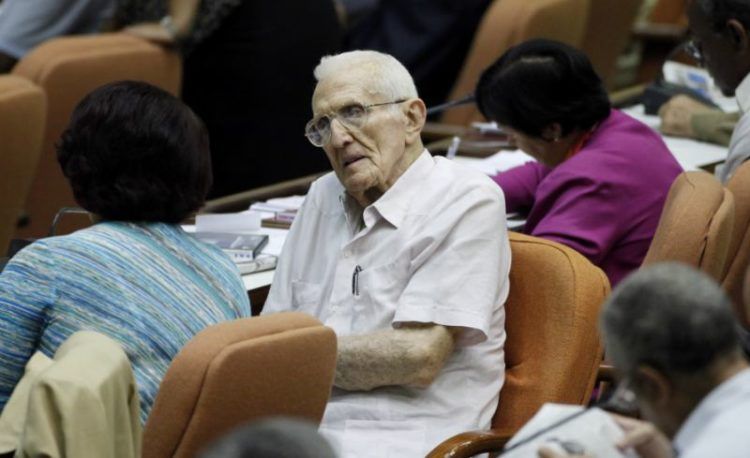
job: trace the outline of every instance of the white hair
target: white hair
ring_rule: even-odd
[[[334,76],[356,73],[363,87],[368,93],[379,94],[393,100],[418,98],[417,90],[412,77],[406,68],[393,56],[375,51],[367,50],[356,50],[329,56],[324,56],[314,71],[314,76],[318,82]]]

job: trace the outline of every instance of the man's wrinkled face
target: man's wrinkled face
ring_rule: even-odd
[[[736,89],[744,77],[738,69],[737,54],[728,30],[716,30],[709,17],[701,11],[695,2],[690,2],[687,10],[691,40],[701,55],[700,64],[708,70],[717,85],[725,96],[733,96]]]
[[[400,164],[404,157],[406,146],[406,118],[399,103],[368,108],[364,124],[358,128],[349,126],[339,120],[335,114],[347,111],[347,106],[358,105],[365,106],[393,102],[380,95],[367,92],[358,81],[364,80],[353,74],[338,76],[331,76],[319,82],[314,92],[312,104],[314,118],[326,115],[331,117],[330,127],[331,131],[330,140],[322,146],[338,178],[349,193],[356,197],[374,188],[384,193],[401,172]]]

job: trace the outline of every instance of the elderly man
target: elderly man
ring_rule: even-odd
[[[295,310],[314,315],[338,333],[338,361],[334,389],[320,430],[335,443],[343,456],[422,456],[441,441],[462,430],[487,427],[494,412],[504,375],[504,302],[507,296],[510,255],[502,193],[488,177],[442,158],[433,158],[421,144],[420,133],[425,121],[425,108],[406,69],[393,57],[373,51],[353,51],[322,59],[314,74],[318,82],[312,102],[314,116],[305,129],[309,140],[324,150],[335,172],[316,180],[294,222],[281,255],[264,313]]]
[[[617,419],[626,432],[622,448],[634,447],[641,458],[671,458],[677,454],[682,458],[701,458],[710,457],[733,458],[747,457],[750,452],[750,436],[746,422],[750,415],[750,368],[740,348],[731,302],[721,288],[707,276],[687,266],[671,263],[643,269],[628,278],[617,287],[603,309],[601,322],[607,353],[621,376],[621,383],[633,391],[643,417],[654,424],[628,419]],[[540,456],[547,458],[560,456],[545,450]]]

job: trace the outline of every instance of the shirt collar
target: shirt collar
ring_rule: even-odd
[[[415,194],[419,192],[419,187],[424,178],[428,175],[434,164],[434,160],[426,148],[388,190],[374,203],[364,209],[364,216],[367,226],[371,225],[368,219],[368,213],[376,212],[396,228],[400,226],[408,210],[410,202]],[[358,219],[362,213],[361,208],[351,196],[343,189],[341,200],[348,219]]]
[[[735,96],[741,111],[744,113],[750,112],[750,74],[748,74],[743,80],[737,88],[735,92]]]
[[[371,206],[385,219],[396,228],[400,226],[407,212],[411,202],[415,195],[420,192],[419,187],[434,165],[432,157],[426,149],[425,149],[409,167],[387,191],[375,202]]]
[[[698,405],[691,413],[683,424],[673,440],[673,446],[679,453],[689,449],[691,443],[700,437],[702,431],[707,423],[740,400],[747,399],[750,394],[750,367],[740,372],[713,389]]]

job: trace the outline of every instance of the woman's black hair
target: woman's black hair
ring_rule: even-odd
[[[73,190],[76,201],[87,210],[109,220],[178,223],[202,206],[212,181],[208,134],[204,125],[190,109],[174,96],[163,90],[143,82],[124,81],[105,85],[88,94],[75,108],[70,121],[57,146],[58,161]]]
[[[586,130],[608,117],[611,106],[602,82],[584,53],[568,45],[551,40],[535,39],[520,44],[511,48],[481,74],[476,91],[478,107],[485,117],[512,128],[532,137],[541,137],[544,128],[554,123],[559,123],[564,136],[576,129]]]

